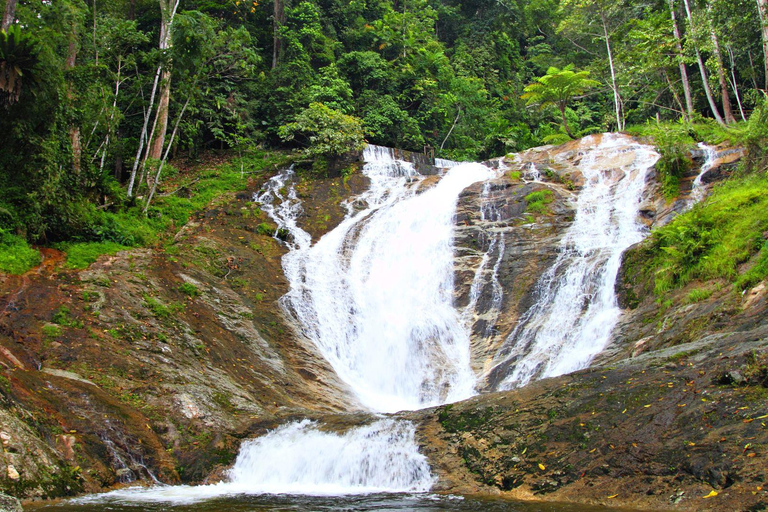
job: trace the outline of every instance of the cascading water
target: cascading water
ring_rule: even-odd
[[[526,385],[532,378],[562,375],[586,367],[594,356],[605,347],[620,314],[614,290],[622,252],[644,238],[644,229],[637,221],[647,170],[658,160],[658,154],[650,147],[637,144],[627,137],[619,135],[603,135],[598,145],[590,137],[582,141],[584,154],[578,166],[584,177],[585,183],[577,199],[575,219],[561,241],[560,251],[555,263],[539,280],[537,286],[538,300],[524,315],[499,352],[494,372],[498,390]]]
[[[469,303],[460,313],[453,305],[454,284],[453,219],[460,192],[469,185],[495,177],[497,173],[479,164],[439,163],[450,170],[436,184],[428,185],[409,163],[395,160],[388,148],[367,147],[363,172],[370,180],[369,190],[345,203],[348,214],[340,224],[312,245],[311,236],[297,225],[303,208],[292,183],[294,172],[291,167],[269,181],[255,198],[278,225],[277,233],[290,249],[282,261],[291,289],[282,299],[283,307],[365,406],[378,413],[421,408],[467,398],[475,392],[476,377],[470,366],[469,330],[483,282],[491,285],[491,311],[498,316],[503,296],[499,274],[505,251],[504,227],[490,197],[491,183],[483,187],[481,217],[494,227],[488,232],[488,246],[473,280]],[[502,389],[523,384],[537,376],[557,375],[583,367],[603,348],[619,313],[613,289],[622,251],[644,236],[636,221],[647,169],[657,160],[657,153],[622,136],[604,136],[595,148],[589,140],[582,142],[584,155],[578,167],[585,179],[573,224],[562,240],[561,255],[539,282],[540,301],[526,313],[498,356]],[[326,431],[308,420],[284,425],[264,436],[244,443],[226,482],[198,487],[170,486],[113,492],[97,499],[138,502],[188,503],[216,497],[243,494],[293,494],[336,495],[378,492],[425,492],[435,483],[425,457],[419,453],[411,422],[383,419],[339,434]],[[539,181],[539,171],[532,165],[526,178]],[[499,319],[488,317],[486,337]]]
[[[475,377],[469,365],[469,334],[453,305],[453,218],[459,193],[470,184],[494,177],[493,171],[479,164],[462,164],[452,167],[436,185],[422,191],[422,178],[407,164],[394,160],[385,148],[369,146],[364,155],[366,162],[363,172],[372,181],[369,190],[348,204],[349,214],[341,224],[311,246],[307,234],[295,225],[294,208],[271,208],[266,210],[281,227],[290,230],[293,239],[292,250],[283,259],[284,270],[291,286],[282,303],[338,374],[352,389],[365,406],[375,411],[386,412],[427,407],[468,397],[474,392]],[[274,188],[285,189],[284,181],[277,179]],[[267,201],[266,192],[259,198],[263,204]]]
[[[718,156],[716,148],[707,145],[703,143],[699,143],[698,146],[705,156],[705,161],[703,162],[699,173],[692,183],[691,196],[687,206],[690,208],[697,203],[704,199],[706,191],[706,184],[703,183],[703,177],[714,165]]]
[[[224,496],[248,494],[294,494],[322,496],[384,492],[427,492],[434,483],[426,457],[420,454],[415,439],[415,429],[411,423],[384,419],[350,430],[343,434],[321,431],[315,423],[305,420],[284,425],[261,437],[243,443],[240,453],[229,472],[227,481],[216,484],[197,486],[163,486],[150,489],[131,488],[79,499],[82,504],[97,501],[124,501],[143,503],[161,503],[184,504]]]

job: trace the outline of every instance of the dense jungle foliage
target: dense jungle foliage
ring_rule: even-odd
[[[663,140],[669,179],[680,173],[680,148],[704,128],[721,134],[745,121],[765,99],[768,41],[765,0],[272,0],[0,0],[0,220],[0,270],[18,272],[40,259],[25,243],[91,244],[95,253],[154,242],[162,229],[181,223],[216,190],[243,187],[248,171],[272,162],[274,150],[302,151],[311,158],[332,157],[367,142],[420,151],[430,147],[439,156],[456,159],[485,158],[582,135],[634,126]],[[187,199],[161,193],[177,171],[171,163],[183,158],[193,161],[211,150],[229,150],[230,166],[189,186]]]

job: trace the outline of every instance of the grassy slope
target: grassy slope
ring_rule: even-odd
[[[178,171],[171,166],[147,215],[143,214],[141,200],[133,204],[117,205],[108,211],[94,209],[88,213],[90,236],[85,239],[73,239],[55,245],[67,253],[66,265],[71,268],[85,268],[103,254],[112,254],[130,247],[154,246],[160,244],[185,224],[192,214],[200,211],[221,195],[245,190],[250,173],[286,163],[286,155],[278,152],[256,152],[251,155],[235,159],[209,163],[200,169]],[[21,238],[7,233],[0,233],[0,272],[12,274],[22,274],[40,263],[40,253]],[[178,191],[179,193],[162,196],[163,191]]]

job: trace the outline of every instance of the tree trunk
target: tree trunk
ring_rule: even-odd
[[[160,159],[162,155],[162,151],[164,144],[167,127],[169,109],[171,82],[171,73],[168,69],[164,68],[161,75],[160,86],[160,90],[156,118],[156,125],[150,150],[149,157],[153,159]]]
[[[148,209],[155,194],[160,179],[161,173],[166,162],[174,140],[177,134],[180,123],[183,117],[192,96],[188,96],[186,101],[177,119],[168,145],[161,161],[158,166],[158,170],[154,179],[144,207],[143,212],[146,216]]]
[[[731,84],[739,109],[742,120],[746,122],[746,117],[741,100],[735,73],[735,60],[734,55],[732,49],[729,44],[728,48],[728,52],[731,66],[730,65],[732,79]]]
[[[611,75],[612,87],[614,95],[614,100],[617,125],[617,130],[621,132],[624,128],[624,125],[622,111],[622,102],[616,81],[616,77],[610,42],[610,40],[607,29],[607,23],[604,16],[601,14],[601,19],[604,32],[604,36],[608,57]]]
[[[694,44],[698,64],[706,96],[711,110],[717,122],[725,127],[725,124],[714,101],[711,89],[709,86],[706,70],[703,59],[699,50],[698,45]],[[690,25],[690,31],[694,32],[694,25],[688,0],[684,0],[684,3],[688,20]]]
[[[6,0],[5,7],[1,23],[0,24],[0,30],[8,32],[7,31],[9,27],[13,22],[15,17],[15,11],[17,0]]]
[[[82,154],[81,135],[80,128],[76,125],[71,125],[68,130],[72,149],[73,163],[73,168],[75,175],[79,177],[81,172],[81,162]],[[65,65],[66,69],[73,69],[76,63],[77,49],[77,28],[73,25],[73,31],[70,38],[67,57]],[[74,94],[72,90],[72,84],[68,84],[67,96],[70,101],[74,101]]]
[[[766,19],[768,14],[768,0],[757,0],[758,9],[761,27],[762,38],[764,58],[765,88],[768,91],[768,19]]]
[[[156,117],[156,129],[151,144],[149,155],[150,158],[157,159],[161,158],[166,134],[168,118],[168,108],[170,99],[171,85],[171,76],[170,63],[167,63],[163,66],[160,83],[160,92]],[[164,53],[168,52],[172,45],[171,33],[173,20],[180,0],[159,0],[161,11],[161,28],[159,46],[160,50]]]
[[[560,111],[564,129],[565,129],[567,135],[572,139],[574,139],[574,137],[570,130],[570,129],[568,125],[565,113],[565,105],[558,105],[558,107]]]
[[[142,131],[140,137],[138,150],[133,164],[127,190],[127,197],[130,198],[133,196],[136,173],[142,159],[142,154],[147,136],[148,125],[154,105],[154,101],[161,73],[161,67],[158,67],[156,72],[150,99],[149,104],[145,113],[144,121]]]
[[[687,116],[690,119],[693,115],[693,106],[689,80],[688,78],[687,71],[683,58],[682,40],[676,18],[674,4],[674,0],[669,0],[670,11],[673,27],[674,36],[676,41],[677,59],[681,77],[685,100],[686,104]]]
[[[728,85],[718,38],[712,22],[712,10],[711,3],[707,3],[707,8],[709,15],[710,35],[713,46],[713,54],[716,61],[718,80],[720,85],[724,118],[727,124],[731,124],[736,122],[732,112],[728,89]]]
[[[274,69],[282,58],[283,48],[283,40],[280,34],[280,28],[285,24],[285,0],[274,0],[273,36],[273,52],[272,69]]]
[[[680,110],[680,111],[684,118],[689,119],[686,115],[685,108],[682,103],[678,93],[675,88],[670,79],[665,69],[662,73],[667,83],[671,93],[674,99]]]

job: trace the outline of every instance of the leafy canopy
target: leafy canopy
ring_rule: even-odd
[[[569,101],[574,97],[581,94],[590,88],[601,84],[589,78],[589,71],[574,71],[574,66],[570,64],[561,69],[553,66],[548,69],[546,74],[524,88],[524,93],[521,98],[527,100],[527,105],[538,104],[542,109],[549,105],[554,105],[560,110],[564,127],[569,136],[573,136],[569,130],[565,116],[565,109]]]

